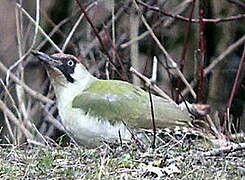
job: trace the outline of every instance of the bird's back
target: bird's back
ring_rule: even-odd
[[[137,128],[145,128],[147,129],[152,128],[152,119],[151,106],[149,98],[149,94],[140,88],[126,82],[113,80],[97,80],[91,84],[89,88],[85,89],[81,94],[74,99],[73,104],[73,108],[80,108],[84,111],[90,113],[90,115],[98,117],[102,120],[108,120],[111,124],[115,124],[119,122],[123,122],[130,127]],[[153,103],[153,109],[155,120],[156,126],[159,128],[187,125],[191,120],[187,112],[183,111],[174,103],[167,100],[154,95],[152,95]]]

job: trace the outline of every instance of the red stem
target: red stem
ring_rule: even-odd
[[[96,29],[90,18],[89,18],[87,13],[85,9],[79,1],[80,0],[76,0],[76,1],[85,17],[93,30],[94,33],[101,45],[101,46],[105,53],[109,61],[113,66],[115,69],[115,70],[121,78],[125,80],[125,76],[124,78],[118,70],[117,70],[115,65],[114,62],[113,62],[111,57],[104,44],[102,39]]]
[[[157,7],[151,6],[145,3],[141,2],[137,0],[136,0],[138,4],[145,7],[149,9],[160,13],[166,16],[170,17],[187,22],[189,22],[189,18],[184,17],[179,15],[175,15],[168,12],[162,10]],[[239,14],[241,15],[226,17],[228,18],[223,18],[209,19],[203,18],[203,22],[210,23],[217,23],[230,21],[243,19],[245,18],[245,14]],[[191,22],[194,23],[200,23],[200,20],[198,19],[191,19]]]
[[[235,80],[234,81],[232,89],[226,109],[230,109],[230,108],[232,104],[232,102],[237,91],[238,83],[240,77],[242,72],[242,68],[244,63],[245,55],[245,43],[244,45],[243,52],[239,66],[237,71]]]
[[[204,8],[203,10],[201,6],[199,9],[199,16],[200,20],[199,27],[199,43],[200,55],[200,59],[196,59],[199,61],[198,64],[198,78],[197,95],[197,103],[203,103],[204,101],[204,66],[204,62],[206,49],[205,34],[205,21],[204,23],[203,18],[205,15]]]

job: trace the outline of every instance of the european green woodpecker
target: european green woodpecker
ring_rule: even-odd
[[[153,125],[152,120],[151,108],[149,98],[149,94],[140,88],[127,82],[115,80],[102,80],[98,79],[89,73],[83,65],[79,62],[77,58],[72,55],[61,53],[50,55],[36,51],[31,52],[46,66],[49,77],[54,88],[59,113],[63,125],[68,132],[83,145],[91,147],[102,141],[119,140],[119,132],[121,140],[130,140],[133,133],[141,129],[152,129]],[[155,124],[157,128],[162,128],[178,126],[184,126],[190,124],[191,119],[186,111],[181,110],[175,103],[152,94],[155,120]]]

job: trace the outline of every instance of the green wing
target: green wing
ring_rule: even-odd
[[[83,91],[83,93],[75,97],[75,98],[72,104],[73,108],[80,108],[84,111],[90,115],[95,116],[102,120],[104,119],[109,120],[112,125],[118,122],[122,122],[126,123],[129,127],[146,128],[152,128],[152,120],[149,97],[148,93],[137,87],[133,85],[126,82],[113,80],[97,80],[91,84],[90,87]],[[157,96],[153,95],[154,109],[155,121],[157,127],[167,127],[179,125],[186,125],[190,120],[190,119],[187,113],[180,110],[175,104]]]

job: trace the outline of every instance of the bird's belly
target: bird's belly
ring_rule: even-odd
[[[129,140],[131,139],[131,135],[127,127],[121,122],[113,125],[108,121],[106,121],[97,117],[90,116],[89,113],[85,114],[81,109],[75,108],[59,108],[58,106],[60,116],[63,124],[66,130],[76,139],[82,144],[88,146],[94,146],[94,144],[98,144],[99,142],[104,141],[119,140],[119,132],[122,139],[123,140]]]

